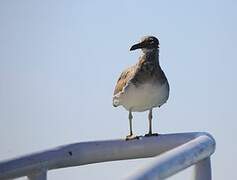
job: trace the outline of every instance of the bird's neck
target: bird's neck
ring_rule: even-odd
[[[141,54],[142,59],[145,59],[143,60],[151,62],[157,65],[158,67],[159,65],[159,49],[142,49],[142,56]]]

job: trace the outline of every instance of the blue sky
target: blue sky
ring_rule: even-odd
[[[217,142],[216,153],[212,156],[213,179],[217,180],[228,179],[237,179],[234,163],[237,159],[235,155],[237,148],[235,141],[237,127],[236,118],[237,82],[236,78],[237,24],[236,1],[231,0],[223,1],[143,1],[72,1],[59,1],[1,0],[0,5],[0,121],[0,140],[1,144],[0,159],[5,159],[32,152],[68,143],[104,139],[114,139],[124,137],[128,134],[127,112],[122,108],[112,108],[112,95],[115,84],[119,75],[124,68],[135,63],[139,55],[139,51],[129,52],[130,46],[137,42],[143,35],[156,35],[160,40],[160,63],[168,78],[171,88],[170,99],[163,107],[154,111],[154,130],[163,133],[170,133],[196,131],[206,131],[212,134]],[[49,179],[108,179],[113,178],[120,179],[137,169],[149,163],[150,159],[144,159],[91,165],[54,171],[49,173]],[[136,134],[144,134],[148,131],[147,113],[134,113],[134,130]],[[186,179],[191,176],[191,171],[187,170],[169,179]]]

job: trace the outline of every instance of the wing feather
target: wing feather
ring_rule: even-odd
[[[134,76],[135,72],[135,68],[136,70],[135,66],[131,66],[133,67],[130,67],[124,70],[121,74],[119,78],[115,87],[114,94],[115,95],[123,91],[124,88],[128,83]]]

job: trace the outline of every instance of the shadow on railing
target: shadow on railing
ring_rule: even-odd
[[[194,176],[195,180],[211,180],[211,175],[210,156],[215,150],[215,141],[212,136],[207,133],[197,132],[192,133],[165,134],[154,137],[140,137],[139,139],[126,141],[122,139],[118,140],[112,140],[88,142],[76,143],[62,146],[52,149],[24,156],[14,159],[2,162],[0,162],[0,179],[8,179],[26,176],[31,180],[47,180],[47,171],[55,169],[102,162],[120,160],[152,157],[157,156],[154,160],[155,162],[150,166],[136,173],[127,179],[145,180],[154,179],[164,179],[190,166],[195,164],[195,174]]]

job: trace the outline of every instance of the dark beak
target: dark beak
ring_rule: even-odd
[[[135,49],[140,49],[144,47],[144,44],[143,43],[139,43],[134,45],[130,48],[130,51],[137,50]]]

